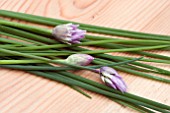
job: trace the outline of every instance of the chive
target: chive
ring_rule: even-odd
[[[0,46],[0,47],[5,48],[16,47],[21,45],[13,44],[4,44],[6,45],[3,44],[1,45]]]
[[[147,56],[161,59],[170,60],[170,57],[168,56],[161,55],[147,52],[141,51],[139,51],[136,53]]]
[[[38,53],[32,52],[21,51],[23,52],[21,53],[27,53],[38,56],[63,56],[70,55],[70,53],[66,52],[68,53],[62,53],[64,52],[59,53],[55,53],[43,52],[45,53],[41,52],[43,53],[37,52]],[[0,54],[0,56],[14,56],[16,55],[6,54]],[[11,49],[11,47],[3,47],[2,45],[2,48],[9,49]],[[0,45],[0,47],[1,47],[1,46]]]
[[[0,20],[0,25],[4,25],[18,28],[23,29],[37,33],[45,35],[52,35],[51,32],[52,34],[52,30],[47,30],[49,29],[45,28],[47,29],[38,27],[33,27],[29,25],[19,23],[15,22],[11,22],[6,20]]]
[[[38,76],[46,77],[46,78],[50,79],[55,80],[68,85],[72,85],[80,87],[88,90],[91,91],[104,95],[110,97],[116,98],[122,100],[122,101],[125,100],[128,102],[131,102],[135,104],[139,104],[146,107],[162,112],[166,113],[170,113],[170,112],[169,112],[165,110],[151,105],[147,103],[144,103],[140,101],[136,100],[120,95],[109,92],[96,87],[90,85],[76,80],[74,79],[69,78],[65,76],[59,75],[61,74],[55,73],[56,74],[49,72],[51,73],[46,73],[35,71],[28,71],[29,73],[36,74]]]
[[[13,34],[17,35],[21,37],[25,37],[29,39],[35,40],[41,42],[47,43],[47,42],[52,44],[56,44],[57,41],[51,39],[40,35],[34,34],[24,31],[23,31],[16,29],[1,25],[0,26],[0,31],[1,31]]]
[[[148,62],[161,63],[170,64],[170,61],[166,60],[162,60],[149,58],[145,58],[141,59],[141,61]],[[133,59],[133,57],[129,57],[121,56],[115,56],[118,57],[128,59]]]
[[[9,54],[13,54],[17,56],[23,56],[24,57],[36,59],[44,61],[48,63],[62,64],[65,65],[76,68],[81,69],[93,70],[93,69],[81,66],[74,65],[72,64],[66,63],[62,61],[53,60],[46,58],[42,57],[29,54],[25,53],[17,52],[18,51],[13,51],[6,49],[0,48],[0,52],[1,52]]]
[[[154,40],[141,40],[137,39],[133,40],[117,39],[117,40],[111,38],[109,39],[105,39],[105,38],[104,36],[102,40],[101,38],[100,41],[103,40],[113,40],[112,44],[113,43],[123,44],[136,45],[145,45],[143,46],[148,45],[150,46],[153,45],[151,46],[155,45],[170,44],[170,42],[166,41]],[[99,39],[95,39],[95,42],[96,41],[100,40]],[[87,36],[86,38],[88,39]],[[93,41],[94,41],[94,40],[90,40]]]
[[[92,54],[106,53],[115,52],[121,52],[132,51],[136,51],[149,50],[162,48],[169,47],[170,45],[158,45],[160,46],[155,46],[141,47],[133,48],[119,49],[112,49],[102,50],[88,51],[81,51],[81,53]]]
[[[114,98],[109,98],[112,100],[122,105],[133,109],[141,113],[156,113],[154,112],[139,105],[133,104],[128,102],[127,104],[127,102],[118,100]]]
[[[132,31],[117,29],[104,27],[91,25],[85,24],[80,23],[71,21],[62,20],[50,18],[38,16],[27,14],[15,12],[10,11],[0,10],[0,15],[3,16],[14,18],[22,20],[30,21],[31,22],[38,23],[46,25],[50,25],[55,26],[59,24],[71,23],[80,24],[80,27],[88,31],[93,32],[106,34],[120,36],[128,37],[133,38],[149,39],[164,40],[168,40],[168,41],[170,40],[170,36],[155,34],[145,33]]]
[[[9,39],[1,37],[0,38],[0,42],[8,43],[11,44],[24,45],[32,45],[27,43],[22,42],[18,42],[14,40]]]
[[[114,42],[114,40],[102,40],[98,41],[94,41],[84,42],[80,44],[69,45],[59,44],[48,45],[34,46],[28,47],[14,48],[12,49],[18,50],[16,49],[23,50],[36,50],[39,49],[37,50],[42,49],[50,49],[55,48],[55,49],[59,48],[68,47],[83,46],[91,45],[102,44],[109,43],[110,42]],[[155,48],[153,47],[157,47],[155,46],[151,46],[150,48],[152,49],[152,47]],[[157,48],[161,47],[162,49],[162,44],[161,46],[156,46],[159,47]],[[118,41],[123,41],[121,40],[115,40]],[[141,47],[139,48],[143,48],[145,47]],[[130,49],[129,47],[128,49]],[[146,50],[148,50],[147,48]],[[125,49],[124,51],[126,51]]]
[[[138,66],[132,65],[128,64],[130,65],[123,65],[121,66],[129,69],[138,71],[143,72],[147,73],[145,72],[150,73],[151,72],[152,73],[156,73],[161,74],[153,70],[149,69],[142,68]]]

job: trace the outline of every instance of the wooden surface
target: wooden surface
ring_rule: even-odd
[[[56,18],[66,19],[81,22],[97,25],[140,31],[170,35],[170,0],[0,0],[0,9],[3,9],[21,12],[38,15]],[[135,111],[121,106],[115,103],[100,95],[94,93],[86,92],[93,97],[91,100],[85,97],[73,90],[66,86],[62,84],[45,79],[20,71],[4,69],[0,69],[0,113],[134,113]],[[120,73],[124,78],[128,85],[128,91],[135,94],[142,96],[170,105],[170,86],[167,84],[154,81],[128,74],[120,72]],[[87,71],[80,71],[75,73],[100,82],[101,82],[98,75]],[[166,65],[160,65],[156,65],[165,69],[169,69],[170,66]],[[168,52],[160,52],[155,51],[156,53],[170,55]],[[113,53],[117,55],[121,55],[121,53]]]

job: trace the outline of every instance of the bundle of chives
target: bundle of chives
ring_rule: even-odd
[[[118,68],[119,70],[127,72],[133,74],[144,77],[160,81],[169,82],[169,80],[165,79],[165,80],[162,78],[158,77],[143,73],[133,70],[131,70],[127,68],[123,67],[125,68],[120,67],[120,69],[118,66],[117,70]],[[23,33],[22,34],[24,36],[30,36],[31,35],[33,39],[34,37],[35,41],[37,37],[38,39],[43,36],[38,37],[40,36],[33,34],[23,31],[25,32],[17,30],[17,33]],[[162,74],[167,74],[170,72],[162,69],[159,69],[164,71],[161,71]],[[139,66],[139,65],[143,67],[143,66],[148,68],[149,67],[151,66],[147,66],[140,63],[136,64]],[[83,51],[84,49],[76,47],[74,47],[74,50],[78,50]],[[108,57],[112,58],[112,56],[105,54],[103,58],[108,58]],[[158,69],[156,67],[155,67],[150,68],[154,70],[154,71]],[[45,42],[47,43],[50,43],[51,42],[52,38],[51,41],[50,39],[47,40],[50,40],[50,41]],[[161,72],[158,70],[159,74]],[[43,39],[45,38],[44,36]],[[18,34],[19,36],[20,34]]]
[[[155,110],[163,112],[167,112],[168,113],[168,111],[164,110],[162,109],[166,109],[168,110],[169,107],[163,104],[155,102],[151,100],[150,100],[140,97],[134,95],[129,93],[125,93],[123,94],[118,91],[114,90],[113,90],[110,88],[93,81],[83,78],[80,76],[76,76],[73,74],[66,72],[58,72],[58,74],[57,74],[53,72],[43,73],[45,72],[31,71],[27,71],[30,73],[36,74],[36,75],[49,78],[50,79],[58,81],[72,86],[76,85],[77,86],[84,88],[88,90],[92,90],[93,91],[107,96],[110,97],[122,100],[123,98],[123,103],[125,100],[125,102],[127,101],[129,105],[129,102],[131,102],[134,104],[132,105],[137,105],[137,107],[141,105]],[[74,79],[70,79],[67,77],[70,77]],[[68,78],[70,82],[66,82],[68,81]],[[101,89],[96,89],[96,88],[100,88]],[[147,104],[150,103],[151,105]],[[14,68],[16,67],[14,66],[13,66]],[[62,76],[63,74],[64,76],[64,77]],[[103,91],[101,90],[102,88],[103,90]],[[105,92],[108,91],[110,92]]]
[[[70,80],[73,82],[74,81],[74,83],[62,81],[67,78],[65,78],[61,79],[63,78],[61,77],[58,79],[55,78],[55,76],[51,76],[49,75],[54,74],[56,73],[49,72],[49,74],[43,73],[42,72],[28,71],[31,73],[38,74],[36,75],[47,77],[51,79],[58,80],[61,82],[65,83],[66,84],[73,85],[74,87],[74,85],[90,90],[94,91],[95,88],[85,84],[78,82],[77,82],[73,80]],[[165,104],[164,107],[161,106],[161,108],[162,108],[164,109],[160,109],[157,107],[150,105],[146,104],[148,103],[143,103],[139,101],[135,101],[130,99],[125,98],[127,99],[123,99],[124,100],[123,102],[118,100],[118,102],[123,103],[124,103],[125,106],[127,101],[129,103],[127,104],[132,103],[132,105],[136,105],[134,106],[140,108],[140,110],[142,110],[141,106],[144,106],[152,109],[155,110],[162,112],[167,112],[167,113],[170,111],[164,110],[165,109],[168,109],[170,107],[168,106],[165,107]],[[102,90],[100,90],[96,89],[97,92],[111,98],[116,98],[112,95],[111,97],[111,93],[109,96],[109,93],[105,92],[102,92]],[[98,64],[102,64],[102,65],[106,63],[110,63],[110,62],[104,59],[97,59]],[[15,52],[16,55],[19,55],[28,57],[28,55],[26,54],[22,54],[19,52]],[[39,57],[32,55],[31,56],[29,55],[30,58],[42,58],[40,59],[43,60],[45,59],[42,59],[44,57]],[[8,53],[12,52],[11,50],[1,49],[1,51]],[[168,43],[169,44],[168,42],[166,46],[158,46],[158,48],[165,47],[169,47]],[[46,41],[48,42],[43,41],[46,43],[53,43],[51,42]],[[117,98],[121,100],[122,98],[120,98],[116,96]],[[82,49],[77,47],[75,47],[80,50]],[[48,34],[45,33],[41,33],[46,35]],[[31,34],[34,36],[36,35]],[[2,25],[1,29],[3,27]],[[140,34],[139,32],[138,36]],[[89,49],[87,52],[89,51],[90,53]],[[146,111],[148,110],[146,109],[145,109]],[[45,37],[44,39],[46,40]],[[99,53],[102,51],[98,52]],[[103,57],[106,58],[108,57]],[[1,14],[1,10],[0,12]],[[133,33],[135,33],[134,31]],[[82,67],[81,69],[83,69]],[[58,76],[60,76],[59,74]],[[151,110],[150,112],[152,112]],[[147,37],[147,34],[146,35]],[[144,108],[143,109],[144,111]]]

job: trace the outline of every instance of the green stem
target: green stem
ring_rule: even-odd
[[[118,42],[127,41],[125,40],[115,40],[117,41],[113,40],[101,40],[99,41],[95,41],[83,42],[80,44],[69,45],[61,44],[46,45],[36,46],[27,47],[15,48],[11,48],[17,50],[17,49],[20,50],[33,50],[48,49],[53,49],[53,48],[57,49],[58,48],[69,47],[84,46],[92,45],[93,46],[97,44],[105,44],[111,42]],[[144,47],[139,47],[142,48]],[[153,47],[155,47],[154,45]]]
[[[70,87],[76,91],[90,99],[92,98],[92,97],[83,91],[79,88],[75,86],[71,85],[72,86],[68,86]]]
[[[153,45],[151,46],[155,45],[170,44],[170,42],[166,41],[162,41],[158,40],[160,41],[156,40],[141,40],[137,39],[133,40],[117,39],[117,40],[111,38],[109,39],[105,39],[105,37],[102,38],[104,39],[99,39],[101,40],[97,39],[94,41],[107,40],[113,40],[112,44],[113,43],[123,44],[134,45],[139,45],[137,46],[141,45],[145,45],[144,46],[148,45],[150,46]],[[88,39],[87,36],[86,38]],[[90,40],[93,41],[95,40]]]
[[[15,22],[11,22],[6,20],[2,20],[1,18],[0,23],[0,25],[4,25],[8,26],[22,29],[37,33],[44,35],[52,35],[52,30],[49,30],[46,28],[35,27],[34,25],[34,27],[29,25],[19,23]]]
[[[95,54],[104,53],[117,52],[121,52],[134,51],[139,51],[148,50],[157,49],[169,47],[170,45],[158,45],[160,46],[155,46],[141,47],[133,48],[119,49],[112,49],[102,50],[88,51],[81,51],[81,53],[90,54]]]
[[[122,101],[119,100],[114,98],[109,98],[112,100],[126,107],[128,107],[137,111],[141,113],[156,113],[154,112],[139,105],[133,104],[128,102]]]
[[[100,36],[86,35],[86,39],[81,40],[86,42],[87,41],[93,40],[92,41],[96,40],[94,41],[103,40],[114,40],[114,43],[116,43],[120,44],[118,43],[123,44],[136,45],[140,46],[138,45],[145,45],[143,46],[148,45],[158,45],[165,44],[169,44],[170,42],[168,41],[154,40],[155,39],[151,40],[137,39],[135,39],[131,40],[133,39],[129,40],[130,39],[127,40],[123,39],[121,40],[117,38],[109,37]]]
[[[26,53],[38,56],[67,56],[71,54],[71,53],[68,52],[64,53],[63,52],[59,53],[55,52],[57,53],[51,52],[53,53],[49,52],[44,52],[40,53],[42,52],[40,51],[36,53],[33,51],[28,52],[24,51],[20,51],[23,53]],[[14,56],[16,55],[7,54],[3,53],[5,54],[0,54],[0,56]],[[2,45],[2,48],[9,49],[8,47],[3,47]],[[1,46],[0,45],[0,47],[1,47]],[[11,47],[10,46],[10,48],[11,48]],[[74,53],[75,53],[75,52],[74,51]],[[72,52],[72,54],[73,54],[73,53]]]
[[[22,31],[18,29],[11,28],[6,26],[0,25],[0,31],[6,32],[7,33],[14,34],[18,36],[27,38],[33,40],[39,41],[40,42],[54,44],[59,43],[55,40],[51,39],[50,38],[35,34],[24,31]]]
[[[29,44],[24,42],[20,42],[13,40],[5,38],[0,37],[0,42],[12,44],[23,45],[31,46],[33,44]]]
[[[170,64],[170,61],[168,60],[164,60],[154,59],[148,58],[144,58],[140,60],[146,62],[150,62],[159,63]],[[119,57],[127,59],[133,59],[133,57],[127,57],[121,56],[117,56],[115,57]]]
[[[17,39],[31,43],[32,45],[36,45],[34,44],[39,45],[44,45],[44,43],[43,43],[29,39],[18,36],[14,35],[4,32],[1,31],[1,33],[2,35],[11,37]]]
[[[21,45],[13,44],[8,44],[2,45],[4,44],[0,45],[0,49],[1,47],[3,48],[7,48],[10,47],[8,48],[12,47],[16,47]],[[1,53],[0,55],[2,55]]]
[[[152,58],[157,58],[166,60],[170,60],[170,57],[168,56],[156,54],[142,51],[138,51],[135,53],[140,54],[145,56],[154,57]]]
[[[138,71],[148,73],[156,73],[161,74],[156,71],[150,69],[146,69],[138,66],[132,65],[128,64],[130,65],[123,65],[121,66],[129,69]]]

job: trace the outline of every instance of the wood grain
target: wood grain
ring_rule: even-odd
[[[44,16],[69,20],[91,24],[124,29],[140,31],[146,32],[153,33],[165,34],[170,35],[170,1],[168,0],[0,0],[0,9],[15,11]],[[62,84],[55,82],[42,78],[20,71],[4,69],[0,69],[0,113],[132,113],[136,112],[128,108],[123,107],[115,103],[100,95],[94,93],[88,92],[93,98],[91,100],[86,98],[80,94],[66,86]],[[154,81],[128,74],[120,72],[120,73],[124,78],[128,85],[128,91],[135,94],[142,96],[170,105],[170,86],[167,84]],[[88,78],[100,82],[99,76],[95,74],[88,71],[80,71],[75,73]],[[157,65],[165,69],[170,69],[170,65]],[[167,52],[153,51],[160,54],[164,54],[170,56],[170,53]],[[112,53],[120,56],[123,53]]]

